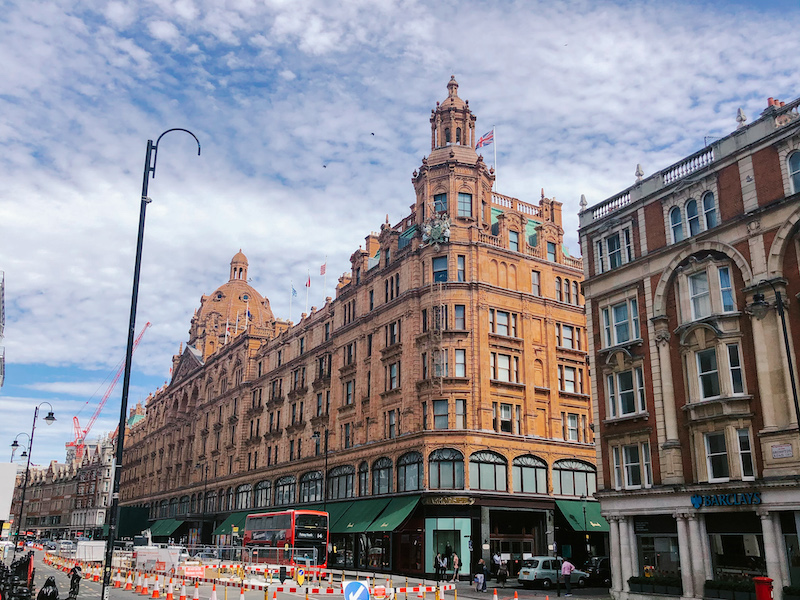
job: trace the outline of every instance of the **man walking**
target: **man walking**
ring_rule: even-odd
[[[561,575],[564,581],[566,591],[565,596],[572,596],[571,589],[571,573],[575,570],[575,566],[567,559],[562,559]]]

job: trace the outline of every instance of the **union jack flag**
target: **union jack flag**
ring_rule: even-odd
[[[491,130],[486,133],[478,139],[475,148],[476,150],[482,147],[487,146],[493,143],[494,131],[495,130]]]

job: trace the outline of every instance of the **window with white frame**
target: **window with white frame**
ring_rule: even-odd
[[[579,415],[570,413],[566,415],[566,439],[569,441],[579,441]]]
[[[609,413],[612,418],[638,414],[646,411],[646,404],[643,373],[642,367],[636,367],[630,370],[608,374],[606,380],[609,403]]]
[[[615,483],[616,489],[633,489],[648,488],[652,486],[652,473],[649,442],[641,442],[633,444],[616,446],[612,447]]]
[[[489,309],[489,319],[490,331],[498,335],[517,337],[517,314],[501,310]]]
[[[455,377],[466,377],[466,349],[455,349]]]
[[[680,207],[674,206],[669,213],[670,227],[673,243],[678,243],[684,239],[683,221]]]
[[[454,305],[454,328],[457,330],[466,330],[465,305]]]
[[[455,429],[466,429],[466,399],[455,399]]]
[[[577,384],[577,374],[576,376],[577,368],[569,366],[558,365],[559,383],[559,387],[561,391],[569,393],[578,393]]]
[[[497,381],[519,383],[519,357],[493,352],[490,355],[490,360],[491,378]]]
[[[716,352],[716,348],[712,347],[695,353],[696,359],[700,394],[703,399],[711,398],[720,396],[720,383]]]
[[[558,346],[569,349],[580,349],[579,337],[579,333],[574,326],[563,324],[557,324],[557,328]]]
[[[519,252],[519,232],[511,230],[509,232],[509,249],[512,251]]]
[[[727,344],[726,346],[728,358],[728,364],[730,372],[731,386],[731,390],[733,394],[744,394],[744,385],[742,368],[738,344]]]
[[[706,271],[696,273],[688,276],[690,298],[692,311],[692,318],[696,320],[711,315],[711,309],[710,291],[708,281],[708,275]]]
[[[715,197],[713,193],[709,191],[702,196],[702,201],[705,230],[715,227],[718,221],[717,216]]]
[[[741,478],[744,480],[751,480],[755,479],[755,474],[750,437],[750,433],[748,428],[737,429],[737,436],[739,451]]]
[[[720,294],[722,302],[722,308],[723,312],[732,312],[736,310],[733,293],[732,286],[730,268],[726,266],[727,267],[719,267],[718,270],[720,289]]]
[[[541,296],[541,272],[534,270],[531,273],[531,294],[537,296]]]
[[[791,193],[800,193],[800,151],[796,151],[789,155],[787,162],[789,178],[791,185]]]
[[[704,436],[708,481],[715,482],[728,481],[730,477],[727,448],[724,430],[719,432],[706,433]]]
[[[598,271],[600,273],[619,267],[633,260],[631,231],[628,226],[611,234],[596,242],[596,247]]]
[[[691,199],[686,202],[685,207],[686,216],[689,236],[697,235],[701,231],[700,218],[698,211],[697,201],[695,199]]]
[[[640,339],[640,331],[638,309],[638,302],[636,298],[631,298],[623,302],[617,303],[602,309],[602,314],[604,333],[604,339],[605,347],[609,347],[635,340]]]
[[[712,315],[729,313],[737,311],[736,299],[734,287],[734,278],[733,265],[712,260],[700,260],[697,267],[679,276],[678,283],[680,293],[681,322],[684,323],[705,318]]]

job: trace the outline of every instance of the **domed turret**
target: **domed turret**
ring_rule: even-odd
[[[230,281],[239,280],[247,281],[247,274],[248,262],[246,257],[240,248],[239,253],[236,253],[231,261],[231,268]]]
[[[475,124],[476,118],[471,112],[467,103],[458,96],[458,83],[453,75],[447,85],[448,96],[442,103],[438,103],[431,116],[432,134],[432,151],[454,145],[474,148],[475,142]]]

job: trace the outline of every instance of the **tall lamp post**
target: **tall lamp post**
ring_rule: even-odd
[[[47,415],[44,419],[47,425],[50,425],[56,421],[54,414],[52,405],[48,402],[42,402],[35,408],[31,433],[29,437],[29,444],[27,454],[27,462],[25,471],[20,503],[16,537],[14,547],[14,552],[12,558],[12,562],[15,557],[19,540],[22,523],[22,517],[25,501],[26,493],[29,477],[30,462],[35,430],[36,422],[41,406],[47,404],[50,409]],[[14,443],[17,443],[16,438],[12,444],[12,450],[14,447]]]
[[[13,463],[16,451],[19,447],[18,438],[23,435],[29,438],[30,443],[30,436],[25,432],[17,434],[11,445],[12,450],[11,457],[11,462]],[[27,451],[24,449],[21,455],[21,458],[26,458],[28,455]]]
[[[182,131],[192,136],[196,142],[199,156],[201,150],[200,143],[196,136],[189,130],[181,128],[173,128],[165,131],[158,137],[155,143],[151,140],[147,141],[142,188],[138,232],[132,290],[125,366],[121,396],[121,402],[112,492],[112,502],[109,514],[109,533],[107,543],[102,585],[101,598],[108,600],[111,581],[113,550],[113,545],[116,538],[116,529],[119,516],[119,492],[123,454],[128,397],[129,391],[137,304],[146,211],[147,204],[152,201],[148,196],[149,180],[151,176],[155,179],[158,145],[163,136],[173,131]]]
[[[208,460],[204,463],[197,463],[194,468],[198,469],[204,465],[204,480],[203,495],[201,501],[201,519],[199,531],[199,545],[204,544],[203,533],[205,528],[206,510],[207,480],[208,482]]]
[[[324,461],[323,484],[323,511],[327,513],[327,483],[328,461],[328,430],[326,426],[324,430]],[[311,438],[320,441],[321,437],[320,431],[314,431]]]
[[[587,497],[584,493],[580,497],[582,504],[584,527],[585,542],[586,542],[587,559],[589,558],[590,550],[589,534],[588,533],[587,526],[586,509]]]
[[[765,284],[771,287],[775,295],[775,306],[781,321],[784,342],[793,398],[794,408],[799,429],[800,427],[800,404],[798,401],[798,394],[791,354],[791,348],[788,333],[785,314],[781,292],[775,286],[771,281],[766,280],[762,280],[757,284],[760,286]],[[765,299],[765,295],[759,292],[754,294],[752,303],[749,308],[751,313],[759,320],[763,319],[772,307]]]

